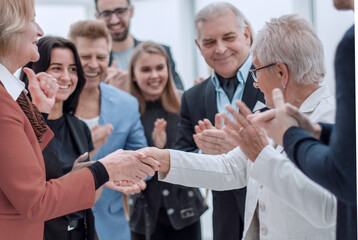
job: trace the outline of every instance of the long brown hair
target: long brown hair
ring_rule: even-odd
[[[129,78],[131,82],[130,84],[131,86],[130,90],[132,95],[136,97],[139,103],[140,113],[143,114],[146,108],[146,102],[142,93],[138,85],[134,80],[135,76],[134,75],[134,67],[139,58],[145,53],[153,54],[157,54],[162,56],[165,58],[168,72],[168,80],[166,85],[162,93],[160,98],[163,106],[166,111],[176,113],[180,113],[180,100],[174,82],[170,68],[170,64],[168,56],[166,52],[162,46],[154,42],[150,41],[146,41],[136,46],[132,53],[130,60],[129,67]]]

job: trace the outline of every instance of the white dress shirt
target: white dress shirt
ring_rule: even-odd
[[[11,95],[15,102],[19,96],[23,90],[24,91],[27,93],[27,92],[25,89],[25,84],[8,71],[8,69],[0,63],[0,80],[9,94]]]
[[[228,190],[240,188],[247,186],[245,214],[244,240],[270,239],[311,240],[335,240],[336,212],[336,199],[332,194],[305,176],[286,156],[281,145],[275,149],[272,145],[268,145],[261,152],[253,164],[238,147],[224,155],[206,155],[170,150],[171,164],[169,174],[159,174],[159,179],[169,182],[187,186],[200,187],[216,190]],[[335,109],[334,100],[326,87],[321,87],[310,95],[300,107],[300,111],[307,115],[312,121],[333,122]]]

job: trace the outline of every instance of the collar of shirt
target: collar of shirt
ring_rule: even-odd
[[[241,100],[243,95],[244,87],[246,83],[250,68],[251,68],[252,64],[252,57],[253,56],[249,55],[244,63],[240,68],[237,73],[237,79],[239,82],[239,84],[235,92],[231,102],[230,102],[223,89],[221,88],[220,83],[215,73],[212,76],[212,80],[215,87],[216,94],[216,98],[217,108],[219,113],[226,112],[227,112],[225,108],[226,105],[231,104],[236,110],[237,108],[234,101],[239,100]]]
[[[25,90],[25,86],[24,82],[23,82],[17,78],[12,74],[0,63],[0,80],[9,94],[11,95],[15,102],[23,90],[26,94],[28,92]]]
[[[299,111],[305,114],[309,113],[314,111],[314,110],[317,106],[322,100],[324,98],[330,97],[332,96],[329,91],[328,87],[323,85],[324,86],[321,86],[308,97],[305,100],[302,104],[299,109]]]
[[[245,85],[246,83],[247,78],[252,65],[252,57],[253,56],[249,55],[244,63],[239,69],[237,73],[237,79],[241,84]],[[218,91],[223,90],[220,85],[220,83],[214,71],[214,73],[212,76],[212,80],[215,87],[215,90]]]

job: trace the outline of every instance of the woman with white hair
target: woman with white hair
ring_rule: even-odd
[[[305,176],[287,157],[282,147],[274,143],[270,144],[262,129],[252,125],[244,117],[252,112],[241,102],[237,102],[240,112],[236,112],[230,105],[227,108],[236,121],[232,120],[223,114],[226,126],[222,129],[203,129],[198,135],[198,142],[201,149],[222,147],[220,138],[226,133],[239,147],[224,155],[207,155],[181,152],[172,150],[145,149],[144,152],[161,161],[160,177],[165,181],[195,187],[203,187],[222,191],[247,186],[244,235],[243,239],[335,239],[336,209],[336,200],[333,195]],[[267,105],[272,107],[272,88],[279,88],[283,91],[286,100],[297,107],[311,119],[327,122],[332,122],[334,118],[334,100],[325,87],[318,86],[325,74],[323,47],[312,27],[308,22],[294,15],[287,15],[276,19],[272,19],[257,35],[252,48],[254,68],[251,72],[255,81],[254,85],[264,93]]]

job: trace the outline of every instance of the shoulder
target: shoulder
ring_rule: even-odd
[[[311,121],[327,123],[333,123],[335,118],[335,110],[336,112],[335,104],[335,100],[333,96],[328,92],[328,88],[324,90],[326,91],[321,93],[320,98],[315,107],[313,112],[312,113],[309,117]]]
[[[339,54],[348,54],[353,57],[354,57],[355,38],[354,31],[354,24],[345,34],[341,41],[340,42],[337,49],[337,54],[339,58]]]
[[[211,82],[211,77],[208,78],[202,82],[193,86],[187,90],[183,93],[183,96],[197,96],[205,94],[205,92],[209,84],[213,85],[212,80]],[[213,88],[214,90],[214,85]]]

